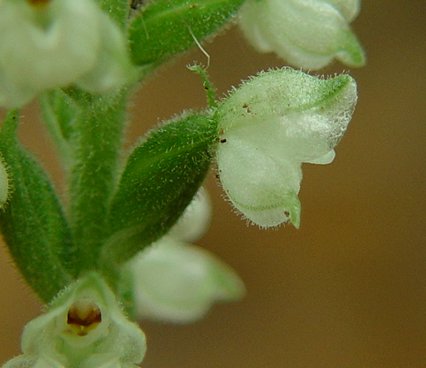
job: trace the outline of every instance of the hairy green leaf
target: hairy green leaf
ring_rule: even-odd
[[[129,159],[117,191],[111,204],[108,222],[112,235],[102,251],[103,259],[107,262],[119,263],[127,260],[164,234],[176,221],[190,202],[201,184],[207,172],[212,158],[211,154],[217,139],[216,124],[212,118],[204,115],[191,115],[187,114],[151,132],[143,143],[134,150]]]
[[[21,146],[16,137],[17,118],[15,113],[9,113],[0,132],[0,152],[6,164],[12,188],[9,201],[0,213],[0,226],[5,240],[16,263],[27,281],[43,300],[50,301],[57,293],[71,282],[72,266],[75,254],[72,253],[72,242],[71,235],[60,204],[54,191],[45,173],[37,163]]]
[[[131,50],[134,62],[139,65],[148,64],[153,64],[157,65],[174,55],[187,50],[198,42],[202,42],[205,38],[213,35],[232,18],[244,0],[153,0],[143,7],[134,18],[129,27],[129,37],[131,45]]]

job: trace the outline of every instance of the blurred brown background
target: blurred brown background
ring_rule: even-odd
[[[215,213],[210,233],[199,243],[219,255],[236,269],[247,283],[248,295],[241,303],[216,306],[202,322],[187,326],[142,323],[148,338],[148,354],[143,364],[145,368],[281,367],[296,368],[426,368],[426,238],[425,223],[426,143],[425,68],[426,56],[425,31],[426,2],[422,0],[375,0],[363,2],[363,9],[354,26],[368,53],[368,66],[350,72],[359,82],[360,100],[348,133],[338,148],[335,162],[328,166],[305,165],[301,197],[303,208],[301,229],[297,231],[290,226],[268,231],[246,226],[221,197],[222,193],[211,174],[208,180]],[[133,107],[133,124],[128,138],[131,143],[151,125],[183,109],[204,107],[204,95],[198,78],[185,69],[185,64],[195,59],[204,62],[205,58],[199,50],[195,51],[164,68],[139,93]],[[0,247],[0,280],[0,363],[18,353],[21,330],[25,323],[39,313],[40,305],[33,293],[24,285],[10,261],[5,249]],[[281,61],[270,55],[257,55],[244,41],[238,31],[234,29],[205,47],[211,56],[210,74],[222,93],[262,68],[281,65]],[[50,145],[37,122],[34,107],[25,112],[24,138],[60,182],[59,170],[45,147]],[[331,73],[343,70],[342,65],[336,64],[324,72]]]

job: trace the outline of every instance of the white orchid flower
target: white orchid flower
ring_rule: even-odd
[[[22,348],[23,354],[6,363],[2,368],[91,368],[95,367],[110,368],[136,368],[143,358],[146,350],[145,336],[136,324],[129,321],[123,313],[113,293],[99,275],[92,273],[73,284],[67,289],[52,303],[47,312],[28,323],[24,330],[22,340]]]
[[[17,0],[0,0],[0,106],[11,108],[22,106],[41,92],[49,89],[69,86],[75,84],[91,92],[102,93],[121,86],[128,81],[132,69],[127,52],[126,42],[124,36],[117,26],[98,6],[95,0],[47,0],[43,1]]]
[[[327,164],[334,160],[334,148],[342,137],[351,118],[357,99],[356,82],[347,74],[328,79],[317,78],[290,68],[285,68],[261,73],[238,88],[219,106],[218,112],[219,126],[221,138],[217,153],[217,161],[220,179],[224,189],[233,205],[249,220],[262,227],[271,227],[289,221],[298,228],[300,221],[300,205],[298,194],[302,177],[301,163]]]
[[[360,0],[247,0],[240,12],[240,26],[247,39],[261,52],[274,52],[294,66],[311,69],[319,69],[327,65],[335,58],[349,66],[362,66],[365,62],[365,56],[359,41],[351,30],[349,24],[358,14],[360,6]]]

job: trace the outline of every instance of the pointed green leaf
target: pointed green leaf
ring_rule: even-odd
[[[150,133],[145,141],[131,154],[110,208],[109,221],[112,236],[104,247],[102,253],[104,261],[118,263],[128,260],[143,248],[164,234],[175,222],[189,203],[201,184],[208,170],[212,157],[212,151],[217,139],[216,124],[212,118],[202,115],[185,115]]]
[[[62,211],[61,206],[49,181],[41,167],[36,162],[20,145],[16,138],[17,116],[13,113],[9,113],[0,132],[0,153],[3,157],[6,164],[12,188],[9,202],[0,213],[0,226],[4,238],[16,263],[27,281],[43,300],[49,301],[63,288],[71,282],[71,276],[66,270],[73,260],[71,235]]]
[[[134,62],[139,65],[148,64],[159,64],[174,55],[187,50],[208,37],[213,35],[224,25],[231,20],[244,0],[153,0],[140,10],[131,23],[129,30],[129,37],[131,44],[131,50]]]

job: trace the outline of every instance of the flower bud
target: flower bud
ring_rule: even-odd
[[[252,222],[263,227],[270,227],[289,221],[298,228],[300,220],[300,204],[297,196],[302,178],[301,163],[329,164],[334,158],[334,148],[342,137],[351,118],[357,98],[355,81],[347,74],[328,79],[317,78],[289,68],[261,73],[235,90],[219,107],[218,112],[220,142],[217,152],[217,161],[220,179],[224,189],[230,200],[239,211]]]
[[[169,236],[165,236],[140,254],[131,263],[134,281],[134,295],[138,317],[184,323],[196,320],[204,316],[215,301],[229,301],[238,299],[244,294],[244,285],[232,269],[201,248],[183,243]]]
[[[349,24],[359,12],[359,0],[247,0],[240,12],[240,26],[247,39],[261,52],[274,52],[294,66],[312,69],[319,69],[327,65],[335,58],[350,66],[362,66],[365,62],[364,52],[358,40],[351,30]]]
[[[0,105],[8,108],[19,107],[28,102],[39,93],[45,90],[67,86],[75,82],[91,92],[103,92],[107,89],[121,86],[130,64],[127,54],[125,39],[118,27],[98,6],[94,0],[50,0],[39,2],[24,0],[1,0],[0,5]]]
[[[22,347],[23,355],[16,357],[5,364],[2,368],[90,368],[94,367],[117,368],[127,368],[134,367],[142,361],[146,350],[145,337],[137,325],[127,320],[120,308],[114,295],[98,274],[89,274],[66,289],[53,303],[45,314],[28,323],[24,330],[22,341]]]

